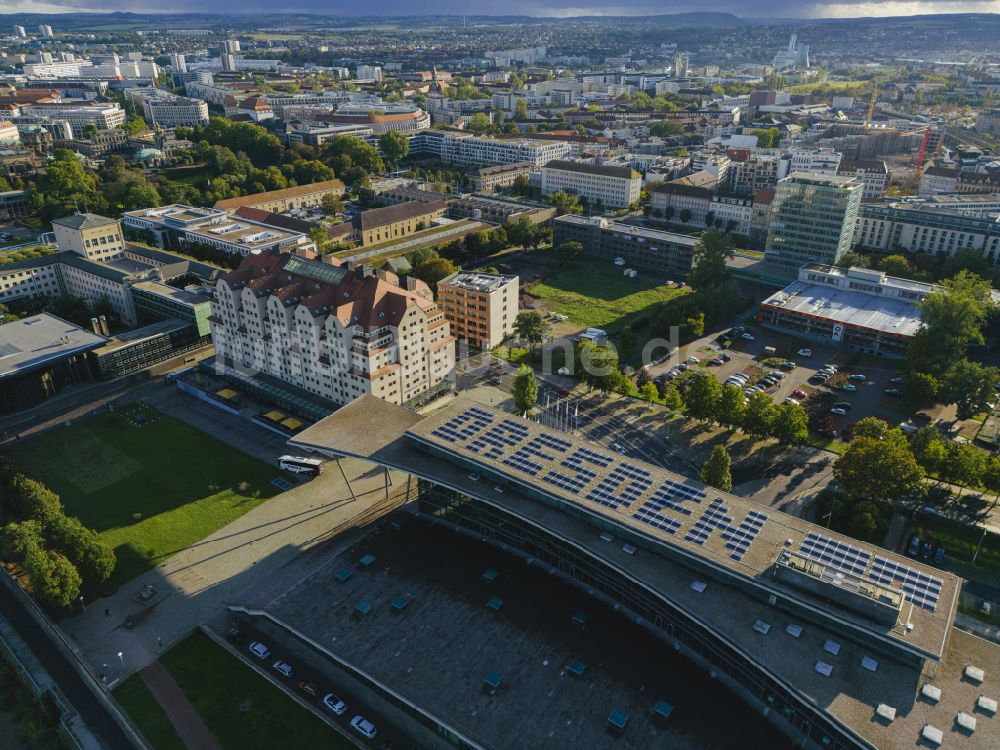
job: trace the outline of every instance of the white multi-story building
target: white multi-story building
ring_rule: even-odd
[[[172,53],[170,56],[170,64],[174,73],[187,73],[187,68],[186,59],[184,54],[176,53]]]
[[[443,389],[450,388],[454,377],[455,345],[448,321],[425,284],[412,278],[402,287],[392,273],[376,273],[362,265],[353,270],[285,253],[268,252],[247,256],[240,267],[217,280],[210,321],[217,358],[231,367],[269,375],[334,403],[345,404],[367,393],[397,404],[413,404]]]
[[[75,133],[91,125],[101,130],[105,130],[117,128],[125,122],[126,114],[117,103],[109,105],[99,105],[87,106],[79,102],[64,102],[47,104],[35,104],[27,107],[27,114],[33,116],[40,116],[68,122],[73,129]]]
[[[925,169],[921,177],[918,190],[919,196],[927,196],[957,192],[960,175],[958,168],[936,166],[932,166]]]
[[[381,67],[369,65],[358,65],[356,71],[356,76],[358,80],[379,82],[383,80],[383,72]]]
[[[131,101],[142,107],[144,117],[151,126],[167,129],[179,126],[191,126],[208,124],[209,118],[208,105],[204,100],[179,96],[160,89],[148,87],[147,88],[127,89],[125,95]]]
[[[42,37],[47,38],[52,38],[54,35],[51,25],[47,25],[43,24],[38,27],[40,33]]]
[[[88,70],[92,67],[90,61],[73,61],[69,62],[27,63],[23,66],[24,75],[29,79],[66,78],[74,78],[82,76],[82,70]]]
[[[493,59],[497,67],[510,67],[513,63],[528,64],[532,64],[546,57],[547,51],[545,46],[538,46],[540,47],[511,49],[494,51],[487,51],[484,56],[488,59]]]
[[[784,152],[781,156],[777,174],[777,179],[782,179],[792,173],[797,172],[806,172],[816,174],[836,174],[842,159],[841,153],[827,147],[818,149],[795,149]]]
[[[835,173],[841,176],[858,177],[864,184],[863,198],[879,198],[884,195],[889,182],[890,176],[886,163],[882,160],[874,159],[842,159]]]
[[[553,160],[543,166],[541,172],[541,192],[546,196],[562,191],[585,198],[590,204],[600,204],[607,208],[624,208],[638,203],[643,178],[639,172],[629,167],[619,166],[604,166],[565,160]]]
[[[537,169],[552,160],[568,156],[573,149],[569,143],[521,138],[501,139],[442,132],[442,131],[425,130],[418,132],[411,140],[411,151],[417,152],[432,153],[439,156],[443,162],[465,166],[483,166],[529,162]]]
[[[20,144],[20,138],[19,131],[16,124],[8,120],[0,120],[0,147],[7,147]]]
[[[981,251],[984,257],[994,264],[1000,260],[1000,223],[996,216],[970,215],[959,210],[952,210],[930,202],[914,204],[900,202],[891,204],[868,203],[861,206],[854,239],[855,246],[862,249],[886,252],[923,252],[933,255],[950,256],[960,249],[971,248]]]
[[[303,233],[264,224],[246,219],[227,215],[215,217],[208,221],[186,228],[180,238],[181,245],[206,245],[229,254],[243,256],[263,253],[273,250],[287,253],[292,252],[306,252],[315,250],[315,244]]]

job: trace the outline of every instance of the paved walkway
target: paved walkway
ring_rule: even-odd
[[[220,746],[192,705],[167,670],[158,662],[154,662],[140,671],[140,677],[164,710],[168,719],[186,746],[190,750],[222,750]]]
[[[323,475],[264,503],[232,523],[128,583],[111,596],[93,603],[86,612],[61,623],[64,633],[77,644],[82,657],[89,662],[95,674],[105,672],[111,685],[155,661],[160,652],[187,635],[199,624],[217,616],[227,602],[235,600],[250,584],[304,576],[302,565],[314,555],[289,566],[304,550],[316,549],[318,545],[351,528],[370,523],[401,502],[395,497],[386,498],[383,473],[360,461],[342,461],[356,499],[334,463],[329,463]],[[144,609],[135,597],[149,584],[157,592],[154,610],[128,630],[125,626],[125,618]],[[394,474],[390,494],[405,487],[405,477]],[[315,555],[315,564],[321,564],[324,555]],[[103,612],[110,608],[110,618]]]

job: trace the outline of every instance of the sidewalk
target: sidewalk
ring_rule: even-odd
[[[157,661],[139,671],[143,681],[165,712],[168,719],[186,746],[190,750],[221,750],[221,747],[212,735],[192,705],[167,670]]]

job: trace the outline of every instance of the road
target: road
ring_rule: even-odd
[[[134,750],[134,746],[114,720],[109,712],[88,686],[72,664],[38,625],[23,603],[3,590],[0,596],[0,612],[13,626],[41,663],[89,728],[109,750]],[[4,747],[4,740],[0,737],[0,747]]]
[[[353,735],[362,742],[366,741],[349,725],[352,718],[360,714],[374,724],[378,733],[371,744],[379,748],[402,748],[410,743],[407,734],[381,713],[363,702],[357,694],[344,686],[345,681],[337,677],[339,670],[326,662],[325,658],[307,645],[299,642],[266,620],[251,621],[247,618],[239,618],[236,626],[245,640],[234,647],[243,659],[267,679],[295,692],[318,711],[342,727],[345,733]],[[328,693],[333,693],[347,705],[344,711],[339,717],[323,704],[322,699]],[[270,655],[265,659],[256,658],[249,652],[249,644],[258,640],[270,648]],[[293,677],[283,678],[272,666],[278,659],[289,663],[293,669]],[[316,698],[311,697],[298,687],[302,682],[314,682],[319,690]]]

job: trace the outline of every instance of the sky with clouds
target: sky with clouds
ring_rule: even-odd
[[[173,0],[169,3],[155,3],[148,0],[0,0],[0,13],[31,12],[57,13],[74,11],[105,12],[118,10],[142,12],[287,12],[292,11],[313,12],[332,16],[442,14],[481,14],[485,15],[516,14],[559,17],[582,15],[645,15],[697,11],[729,12],[744,17],[788,18],[911,15],[926,13],[1000,12],[1000,0],[809,0],[770,0],[766,3],[749,3],[744,0],[719,0],[710,3],[682,0],[652,3],[635,0],[613,4],[603,0],[510,0],[500,3],[495,0],[426,0],[420,4],[408,0],[382,0],[375,6],[337,0],[314,1],[304,0]]]

